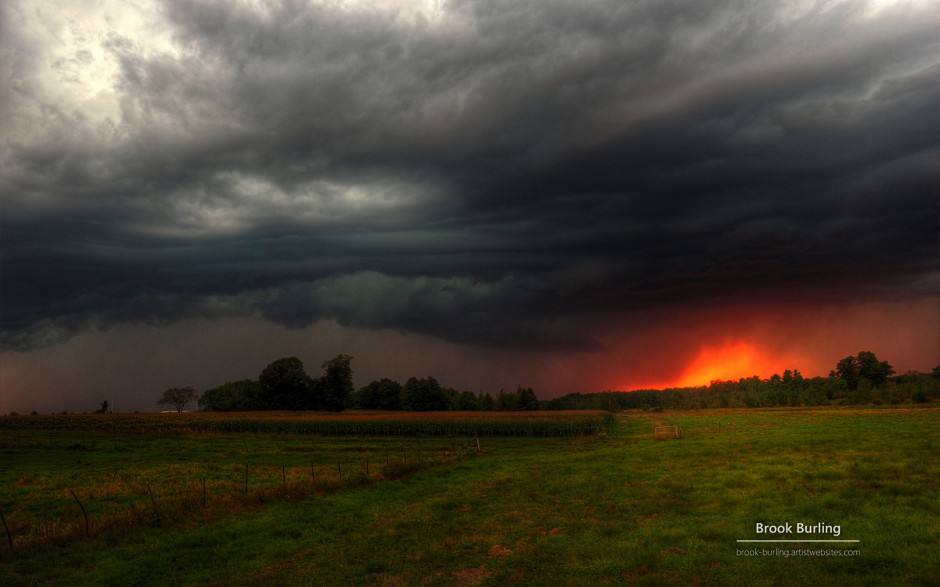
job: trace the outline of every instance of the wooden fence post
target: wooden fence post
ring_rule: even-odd
[[[12,536],[2,511],[0,511],[0,521],[1,519],[7,536],[9,545],[12,551],[14,547]]]
[[[90,538],[89,524],[88,517],[85,509],[83,505],[79,499],[74,492],[70,488],[70,492],[72,496],[78,504],[80,508],[84,518],[85,530],[85,536]]]

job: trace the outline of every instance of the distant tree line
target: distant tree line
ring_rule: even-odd
[[[205,391],[198,399],[199,410],[208,411],[304,410],[324,410],[338,412],[346,408],[353,390],[351,362],[353,357],[341,354],[323,363],[321,376],[315,379],[307,374],[301,360],[296,357],[287,357],[276,360],[265,367],[257,379],[249,379],[225,383]]]
[[[515,392],[500,391],[495,398],[488,393],[477,393],[442,387],[434,377],[420,378],[410,377],[404,385],[386,378],[371,383],[357,390],[351,398],[351,407],[361,409],[422,411],[506,411],[539,410],[539,401],[531,388],[519,386]]]
[[[403,385],[386,377],[354,390],[351,363],[353,356],[339,355],[322,364],[322,375],[318,378],[312,378],[305,372],[303,364],[298,357],[288,357],[277,360],[266,366],[258,378],[229,382],[204,391],[198,399],[199,408],[203,411],[310,410],[324,410],[338,412],[348,408],[358,409],[422,411],[475,410],[494,410],[503,411],[539,409],[539,401],[531,388],[519,386],[515,392],[500,391],[495,398],[488,394],[444,388],[434,377],[410,378]]]
[[[827,377],[804,378],[798,370],[786,370],[767,379],[754,377],[712,382],[707,386],[659,390],[611,391],[596,393],[573,393],[542,403],[531,388],[519,385],[514,392],[499,391],[496,395],[443,387],[434,377],[410,378],[403,384],[387,378],[376,380],[356,390],[353,385],[352,356],[341,354],[321,364],[321,376],[314,378],[308,375],[298,357],[283,357],[266,366],[258,378],[227,382],[198,394],[192,387],[176,387],[164,391],[157,403],[180,412],[195,400],[201,411],[313,410],[341,411],[345,409],[427,411],[494,411],[603,409],[613,411],[636,409],[677,409],[882,404],[920,404],[940,401],[940,365],[929,374],[911,371],[899,376],[888,362],[879,360],[871,351],[863,351],[839,361]],[[107,400],[94,413],[109,413],[111,408]]]
[[[714,381],[708,386],[624,392],[572,393],[540,404],[549,410],[604,409],[614,411],[628,409],[687,409],[737,407],[812,406],[820,405],[926,403],[940,399],[940,366],[930,374],[911,372],[898,376],[888,362],[879,360],[871,351],[863,351],[839,361],[828,377],[806,378],[796,369],[764,379],[755,376],[734,381]],[[323,363],[321,375],[315,379],[306,373],[302,361],[296,357],[281,358],[266,366],[258,378],[229,382],[207,390],[198,399],[199,409],[205,411],[311,410],[341,411],[345,409],[424,411],[496,411],[539,410],[540,402],[531,388],[520,385],[512,392],[500,391],[494,395],[444,387],[433,377],[411,377],[403,384],[387,378],[376,380],[356,390],[353,385],[352,356],[341,354]],[[180,393],[187,401],[195,397],[190,388],[176,388],[160,401],[181,409]]]
[[[607,409],[613,411],[632,409],[695,409],[714,408],[886,404],[921,404],[940,400],[940,367],[934,368],[931,373],[910,372],[894,377],[894,369],[888,362],[880,361],[872,352],[864,351],[840,360],[828,377],[804,378],[798,370],[786,370],[783,375],[776,374],[766,380],[758,377],[743,378],[736,381],[714,381],[708,386],[659,390],[615,391],[596,393],[573,393],[549,401],[546,407],[551,410],[591,409]]]

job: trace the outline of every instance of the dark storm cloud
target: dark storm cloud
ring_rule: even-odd
[[[18,349],[52,344],[82,330],[124,323],[167,323],[187,318],[255,315],[294,328],[328,318],[350,326],[420,332],[462,342],[591,348],[591,327],[613,315],[663,305],[752,298],[866,299],[937,291],[938,146],[937,26],[928,2],[875,7],[856,2],[809,4],[690,2],[452,2],[421,9],[278,2],[264,8],[241,2],[159,2],[132,27],[95,17],[41,35],[34,22],[51,16],[17,3],[3,9],[0,171],[2,175],[2,342]]]

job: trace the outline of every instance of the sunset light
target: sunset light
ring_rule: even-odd
[[[756,375],[763,377],[769,377],[772,373],[771,359],[755,345],[744,341],[736,340],[726,342],[720,345],[704,347],[695,358],[685,369],[682,375],[674,385],[676,387],[690,387],[706,385],[715,380],[735,380]]]

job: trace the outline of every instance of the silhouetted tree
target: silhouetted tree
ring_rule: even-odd
[[[788,369],[784,371],[782,379],[782,383],[787,386],[799,386],[803,384],[805,380],[799,370],[792,370]]]
[[[204,391],[198,401],[200,409],[206,411],[249,411],[258,409],[260,388],[258,380],[247,379],[233,382],[227,382],[216,387]]]
[[[400,399],[400,395],[402,388],[401,384],[393,380],[386,378],[381,378],[383,379],[374,381],[356,391],[351,400],[351,405],[357,408],[364,409],[397,410],[401,409]]]
[[[274,361],[264,369],[259,378],[259,386],[258,409],[269,410],[291,410],[316,409],[320,407],[320,402],[317,396],[314,381],[305,373],[302,361],[296,357],[286,357]]]
[[[539,410],[539,401],[532,389],[518,385],[516,392],[508,393],[501,389],[497,395],[495,400],[490,399],[493,404],[493,409],[500,411]]]
[[[413,411],[443,411],[448,409],[448,401],[438,381],[432,376],[421,380],[411,376],[402,388],[401,397],[401,404],[403,409]]]
[[[507,393],[502,389],[500,389],[496,396],[494,403],[494,409],[498,411],[512,411],[517,409],[517,397],[515,394]]]
[[[453,388],[442,388],[442,391],[447,402],[447,410],[458,410],[460,392]]]
[[[457,410],[464,411],[475,411],[480,409],[480,405],[476,395],[470,391],[464,391],[459,394],[457,401]]]
[[[534,392],[531,388],[525,387],[525,388],[519,385],[516,392],[517,399],[516,401],[517,409],[522,410],[539,410],[539,404],[538,399]]]
[[[890,375],[894,374],[894,368],[885,361],[879,361],[871,351],[863,351],[854,356],[848,356],[838,362],[835,370],[829,375],[844,380],[852,392],[858,388],[861,378],[867,379],[872,385],[879,386],[885,383]]]
[[[344,410],[354,388],[353,384],[351,364],[352,356],[341,354],[328,361],[324,362],[322,366],[324,373],[316,383],[325,409],[336,412]]]
[[[171,388],[163,392],[157,403],[163,405],[173,406],[178,413],[183,411],[188,403],[197,399],[197,394],[194,388],[188,387]]]
[[[479,405],[480,405],[479,409],[482,411],[493,411],[495,408],[495,403],[492,397],[489,393],[485,393],[485,394],[481,392],[478,397]]]
[[[859,366],[856,357],[852,356],[848,356],[838,361],[835,370],[830,373],[830,377],[842,379],[848,386],[850,390],[854,390],[858,387],[859,373]]]
[[[895,373],[894,369],[887,361],[879,361],[873,352],[867,351],[858,352],[857,358],[860,375],[871,381],[873,385],[879,386],[885,383],[888,377]]]

